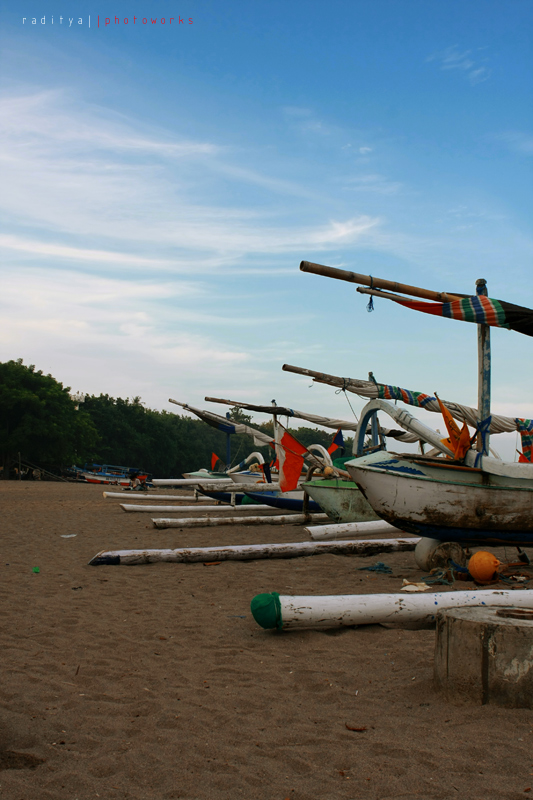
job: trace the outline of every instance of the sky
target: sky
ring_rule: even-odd
[[[168,397],[205,408],[204,395],[258,403],[276,402],[315,413],[353,419],[345,394],[281,371],[282,363],[364,380],[372,369],[377,380],[477,406],[477,327],[426,316],[379,299],[368,314],[367,301],[351,284],[299,272],[302,259],[442,291],[473,293],[477,277],[487,278],[489,296],[533,308],[532,160],[533,156],[533,6],[529,0],[400,0],[207,0],[55,3],[0,3],[1,230],[0,361],[22,358],[78,392],[140,398],[150,408],[173,410]],[[492,328],[494,412],[532,418],[531,340],[516,333]],[[357,415],[365,401],[348,396]]]

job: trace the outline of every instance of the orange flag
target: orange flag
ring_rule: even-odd
[[[455,459],[462,460],[465,456],[471,446],[471,439],[469,430],[465,422],[461,431],[459,440],[455,450],[455,454],[454,455]]]
[[[277,448],[279,464],[279,478],[280,488],[282,492],[286,492],[294,490],[297,486],[300,477],[305,455],[308,449],[295,439],[279,422],[277,425]]]
[[[462,460],[469,449],[471,445],[470,434],[466,422],[460,430],[450,412],[437,395],[436,396],[450,437],[446,440],[441,440],[450,447],[454,454],[454,459]]]
[[[213,451],[211,458],[211,470],[213,471],[216,464],[220,459]]]

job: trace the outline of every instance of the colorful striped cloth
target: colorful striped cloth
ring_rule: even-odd
[[[448,303],[433,303],[405,300],[395,300],[395,302],[412,309],[431,314],[474,323],[502,327],[514,330],[529,336],[533,336],[533,310],[502,301],[491,299],[483,295],[479,295],[458,300]]]
[[[417,406],[423,408],[428,402],[433,401],[437,402],[435,397],[432,397],[420,392],[406,390],[396,386],[380,384],[376,384],[378,393],[377,398],[389,400],[400,400],[410,405]]]
[[[517,428],[521,435],[522,451],[523,455],[528,461],[533,462],[533,420],[516,418]]]

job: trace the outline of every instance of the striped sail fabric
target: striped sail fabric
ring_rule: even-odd
[[[533,462],[533,420],[516,418],[517,429],[521,436],[522,451],[523,455],[528,461]]]
[[[473,323],[502,327],[514,330],[529,336],[533,336],[533,310],[502,301],[491,299],[482,295],[465,298],[448,303],[433,303],[404,300],[395,300],[395,302],[412,309],[431,314]]]
[[[392,385],[377,384],[377,397],[381,399],[392,400],[399,400],[411,405],[423,408],[431,401],[437,402],[436,398],[420,392],[406,390]]]

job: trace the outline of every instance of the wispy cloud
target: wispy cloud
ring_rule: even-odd
[[[401,182],[391,181],[379,174],[369,174],[356,176],[345,178],[345,189],[360,192],[365,192],[386,195],[391,195],[396,194],[401,190],[402,186]]]
[[[118,153],[130,153],[135,152],[156,155],[166,158],[181,158],[199,155],[213,155],[221,149],[212,143],[177,140],[162,132],[150,129],[148,125],[137,122],[136,130],[132,130],[130,120],[123,116],[100,107],[81,104],[74,97],[63,91],[51,90],[16,96],[5,96],[2,100],[2,114],[0,118],[0,133],[4,136],[16,135],[19,144],[30,144],[44,150],[59,149],[67,146],[71,149],[83,150],[88,147],[92,150],[106,150]],[[39,128],[34,124],[39,119]]]
[[[303,134],[310,134],[323,136],[327,136],[339,132],[338,128],[330,123],[328,123],[318,117],[313,110],[307,107],[289,106],[285,106],[282,110],[289,125]]]
[[[154,267],[167,267],[174,262],[168,260],[160,260],[141,257],[135,254],[67,246],[56,243],[49,243],[17,236],[0,234],[0,248],[17,251],[28,254],[65,259],[72,261],[88,262],[92,264],[103,263],[127,266]]]
[[[102,354],[118,363],[121,359],[138,360],[139,365],[151,364],[151,368],[171,365],[175,374],[198,374],[211,360],[219,364],[234,365],[246,363],[249,357],[245,350],[225,346],[200,329],[201,323],[207,320],[206,314],[195,319],[192,312],[187,315],[187,303],[201,291],[195,284],[187,281],[161,283],[149,280],[132,282],[57,270],[26,269],[4,275],[2,279],[0,342],[3,351],[14,356],[32,351],[32,361],[47,353],[69,352],[69,360],[74,361],[76,351],[81,358],[89,352]],[[198,329],[190,330],[192,322],[199,322]],[[181,303],[185,309],[182,316],[178,310]],[[166,307],[161,301],[171,301]]]
[[[507,131],[502,133],[493,135],[489,138],[491,140],[501,144],[508,149],[513,152],[526,155],[533,155],[533,134],[516,131]]]
[[[3,99],[0,114],[3,120],[2,169],[5,190],[0,201],[14,233],[3,241],[4,246],[37,254],[97,263],[127,264],[138,267],[170,268],[192,262],[194,269],[211,271],[215,261],[226,262],[256,253],[292,252],[312,243],[315,248],[327,247],[340,241],[353,242],[379,223],[377,219],[364,214],[351,218],[317,222],[316,211],[308,224],[302,224],[302,215],[290,202],[295,196],[318,204],[319,193],[270,171],[246,167],[232,159],[227,150],[212,143],[172,140],[172,136],[143,131],[136,122],[78,103],[67,104],[67,98],[61,92],[44,92]],[[252,203],[231,204],[227,197],[228,180],[233,193],[243,195],[248,184],[257,190]],[[16,226],[23,226],[25,234],[14,234]],[[26,232],[33,227],[32,237]]]
[[[437,52],[431,55],[427,58],[427,62],[435,62],[439,64],[441,70],[446,71],[454,70],[463,74],[472,86],[485,81],[491,76],[491,69],[483,63],[489,60],[476,54],[480,51],[475,52],[469,49],[465,50],[459,49],[458,45],[453,45],[442,51]]]

